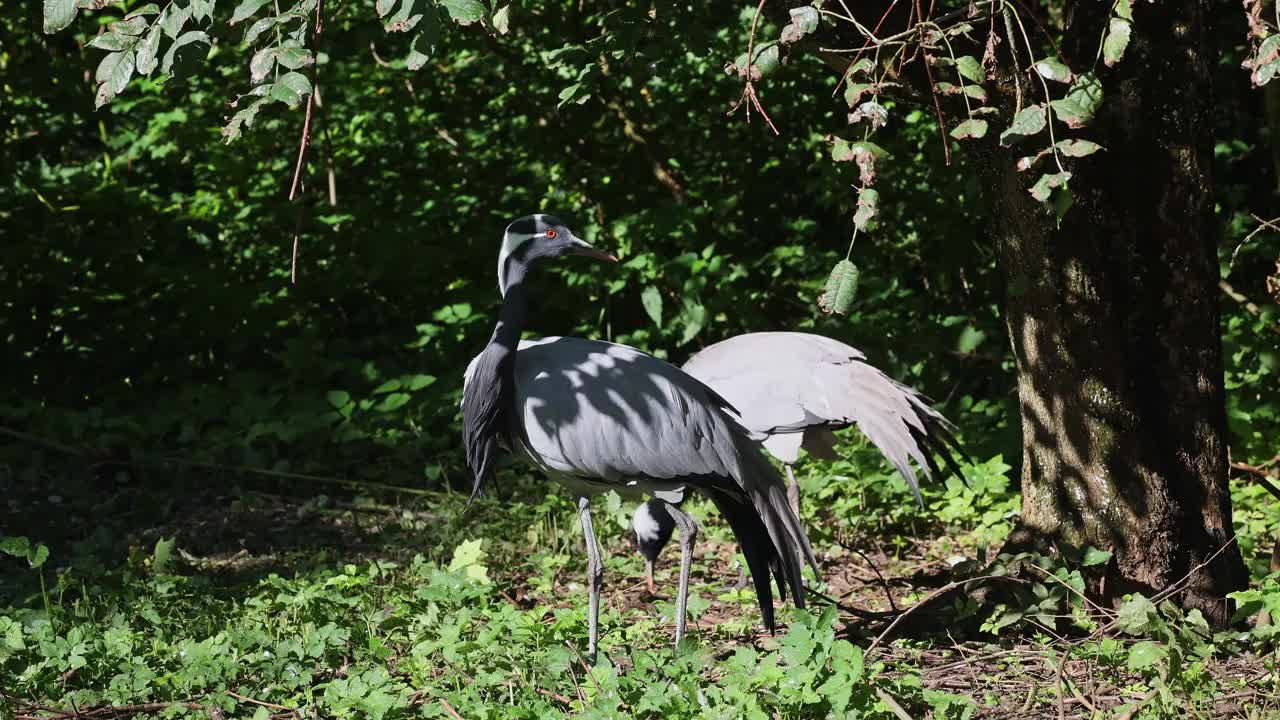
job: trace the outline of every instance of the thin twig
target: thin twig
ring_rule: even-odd
[[[255,699],[230,690],[224,690],[226,694],[241,701],[269,708],[288,712],[298,716],[297,709],[281,705]]]
[[[854,552],[864,559],[871,568],[879,581],[885,593],[891,610],[896,612],[898,609],[889,587],[886,581],[876,566],[861,550],[854,548]]]
[[[1022,579],[1006,576],[985,575],[951,582],[939,588],[911,607],[907,609],[895,618],[875,639],[868,647],[864,654],[865,657],[869,658],[887,635],[904,619],[933,600],[942,595],[966,584],[984,580],[999,579],[1026,583]]]
[[[439,701],[442,706],[449,715],[456,720],[464,720],[463,718],[446,699],[440,697]]]
[[[310,145],[311,123],[318,82],[318,42],[322,31],[324,0],[317,0],[313,42],[313,46],[316,50],[316,62],[313,63],[311,80],[312,90],[308,95],[298,155],[288,198],[290,202],[294,202],[301,184],[303,171],[306,163],[307,151]],[[290,284],[296,284],[297,259],[301,225],[302,207],[300,203],[292,246],[290,274]]]

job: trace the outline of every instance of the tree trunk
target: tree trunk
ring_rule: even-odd
[[[1111,71],[1099,66],[1106,94],[1099,116],[1084,134],[1107,149],[1075,163],[1070,184],[1076,202],[1060,224],[1026,193],[1031,179],[1013,169],[1017,153],[990,147],[980,165],[1007,287],[1006,319],[1016,360],[1023,431],[1023,535],[1113,550],[1106,586],[1109,595],[1158,592],[1190,574],[1181,602],[1221,624],[1231,616],[1225,594],[1244,586],[1247,573],[1234,543],[1205,565],[1233,536],[1227,469],[1227,435],[1218,303],[1217,223],[1213,215],[1211,62],[1217,58],[1203,24],[1210,11],[1206,2],[1135,3],[1133,37],[1124,60]],[[1066,50],[1077,58],[1093,57],[1108,6],[1081,4],[1067,32]]]

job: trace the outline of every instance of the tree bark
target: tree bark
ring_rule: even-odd
[[[1070,186],[1076,201],[1060,225],[1026,191],[1030,179],[1014,170],[1015,153],[989,146],[980,165],[1007,287],[1006,320],[1016,361],[1023,432],[1023,536],[1112,550],[1106,587],[1110,594],[1157,592],[1190,575],[1181,603],[1201,610],[1212,622],[1225,623],[1232,613],[1224,596],[1247,582],[1242,559],[1234,542],[1211,562],[1205,562],[1234,538],[1227,474],[1227,435],[1218,300],[1217,223],[1213,215],[1211,84],[1207,2],[1190,1],[1135,5],[1132,42],[1121,64],[1100,74],[1108,95],[1087,135],[1107,150],[1075,163]],[[1087,8],[1078,12],[1067,32],[1068,48],[1076,35],[1077,58],[1091,55],[1107,8],[1101,3],[1102,17]]]

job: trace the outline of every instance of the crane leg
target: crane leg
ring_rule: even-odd
[[[680,533],[681,555],[680,573],[677,599],[675,640],[677,644],[683,639],[686,629],[689,582],[691,568],[692,554],[698,531],[698,526],[692,517],[671,503],[666,503],[667,510],[675,522]]]
[[[588,559],[589,619],[589,642],[587,660],[593,667],[596,662],[599,637],[599,613],[600,597],[603,586],[603,562],[592,524],[589,498],[582,496],[579,500],[580,517]]]
[[[792,510],[796,517],[800,518],[799,501],[799,491],[798,484],[795,478],[791,464],[785,464],[785,468],[787,479],[787,497]]]

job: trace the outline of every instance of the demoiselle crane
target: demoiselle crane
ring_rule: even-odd
[[[493,470],[500,444],[524,456],[576,496],[588,556],[589,638],[588,657],[594,662],[599,641],[599,601],[603,583],[603,563],[591,520],[590,497],[613,490],[630,497],[654,497],[676,503],[695,490],[709,496],[736,536],[748,564],[766,628],[774,629],[771,573],[783,598],[790,589],[795,606],[804,607],[801,561],[819,570],[806,534],[787,501],[783,481],[739,422],[730,413],[731,405],[704,384],[670,364],[628,346],[562,336],[522,342],[520,338],[529,311],[526,278],[535,264],[573,254],[613,261],[613,257],[580,240],[554,216],[532,214],[507,226],[498,260],[498,279],[503,302],[490,342],[466,370],[462,403],[467,460],[474,477],[472,500],[478,495]],[[685,635],[689,571],[697,524],[677,507],[667,507],[681,531],[681,573],[677,598],[676,643]]]
[[[681,368],[722,396],[739,411],[742,424],[786,469],[790,506],[798,516],[799,491],[792,468],[802,448],[819,458],[836,459],[834,430],[856,425],[905,479],[919,502],[920,498],[917,477],[910,460],[919,465],[928,479],[940,472],[933,455],[940,455],[951,472],[961,475],[951,452],[964,456],[953,434],[954,425],[929,406],[919,392],[893,379],[867,362],[861,351],[828,337],[800,332],[764,332],[739,335],[709,346],[691,357]],[[646,559],[646,582],[654,593],[653,565],[677,526],[664,503],[645,502],[633,514],[632,528],[638,550]]]

